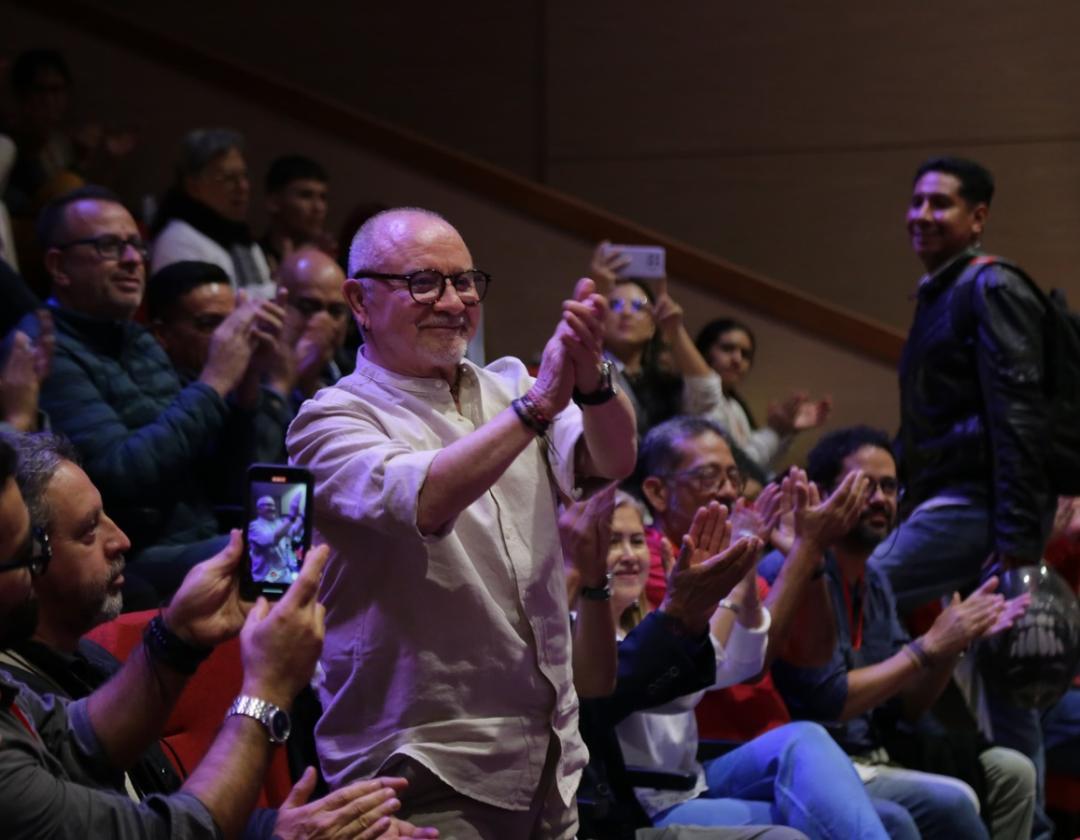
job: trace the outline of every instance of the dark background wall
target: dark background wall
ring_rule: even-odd
[[[1074,105],[1080,70],[1073,41],[1080,28],[1080,7],[1062,0],[987,5],[976,1],[888,6],[850,3],[686,4],[527,2],[368,4],[329,0],[317,4],[95,1],[103,11],[120,14],[261,71],[601,205],[785,283],[900,329],[907,326],[918,265],[907,250],[902,223],[912,168],[928,154],[945,151],[978,156],[994,169],[1000,182],[986,245],[1019,260],[1046,286],[1063,286],[1080,301],[1080,200],[1080,111]],[[297,150],[323,159],[334,175],[331,222],[336,226],[353,203],[372,200],[433,206],[459,224],[482,266],[498,276],[486,313],[488,355],[538,353],[574,278],[584,272],[591,244],[535,223],[523,208],[499,206],[252,104],[18,5],[0,4],[0,58],[35,45],[60,46],[73,60],[81,111],[139,131],[141,140],[122,185],[133,203],[166,187],[176,141],[195,125],[232,124],[248,134],[251,170],[258,175],[275,154]],[[756,408],[794,385],[835,395],[837,423],[863,420],[891,427],[897,412],[894,376],[890,369],[675,282],[692,330],[717,314],[736,313],[757,329],[762,352],[747,391]]]

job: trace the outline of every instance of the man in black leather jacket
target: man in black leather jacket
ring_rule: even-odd
[[[917,308],[900,364],[901,426],[896,443],[906,521],[894,537],[884,542],[874,557],[889,577],[902,612],[957,590],[967,590],[977,582],[988,558],[1008,567],[1039,561],[1056,499],[1050,488],[1045,462],[1050,427],[1043,385],[1043,302],[1022,276],[1002,264],[989,264],[977,270],[968,266],[980,256],[979,246],[994,188],[991,174],[977,163],[957,158],[939,158],[925,162],[917,171],[907,221],[912,247],[928,270],[918,285]]]
[[[927,269],[918,286],[916,311],[900,363],[901,425],[895,448],[903,490],[904,523],[876,549],[870,561],[888,576],[901,614],[955,591],[967,594],[989,570],[1036,563],[1041,556],[1056,501],[1045,467],[1051,426],[1044,388],[1043,303],[1024,277],[1006,265],[989,261],[979,269],[980,245],[994,189],[991,173],[975,162],[955,157],[926,160],[917,170],[906,220],[913,249]],[[1041,740],[1034,712],[1012,708],[990,696],[995,743],[1020,750],[1041,766]],[[1044,817],[1036,812],[1036,838]]]

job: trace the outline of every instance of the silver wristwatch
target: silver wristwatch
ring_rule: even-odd
[[[291,731],[291,720],[287,712],[268,701],[242,694],[236,698],[226,714],[226,718],[236,715],[243,715],[253,718],[263,724],[266,728],[271,742],[277,744],[286,743]]]

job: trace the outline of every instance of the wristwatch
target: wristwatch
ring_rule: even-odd
[[[605,601],[610,600],[612,594],[611,589],[611,575],[609,572],[605,577],[602,585],[594,587],[588,586],[582,586],[579,591],[579,594],[582,599],[594,601]]]
[[[604,359],[599,366],[599,383],[597,389],[587,394],[583,394],[575,387],[572,393],[573,400],[577,405],[592,406],[599,405],[607,402],[618,393],[613,381],[614,365],[610,360]]]
[[[226,714],[226,718],[236,715],[243,715],[253,718],[261,723],[266,727],[270,742],[277,744],[282,744],[286,742],[291,732],[291,720],[287,712],[268,701],[242,694],[236,698]]]

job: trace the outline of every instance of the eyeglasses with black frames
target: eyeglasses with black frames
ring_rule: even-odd
[[[101,258],[109,260],[120,260],[126,252],[128,247],[133,248],[144,263],[148,259],[149,249],[147,243],[138,236],[124,238],[110,234],[99,236],[74,240],[66,243],[55,245],[58,249],[63,250],[82,245],[89,245],[94,247]]]
[[[675,479],[683,479],[701,493],[715,492],[729,482],[737,493],[741,493],[745,486],[746,480],[737,467],[732,466],[725,469],[713,463],[692,469],[670,473],[663,477]]]
[[[6,563],[0,564],[0,572],[28,568],[33,576],[37,577],[44,573],[51,559],[51,548],[47,533],[41,527],[32,527],[26,541],[18,549],[14,558]]]
[[[412,299],[420,304],[433,305],[441,299],[447,286],[451,284],[462,303],[468,306],[478,305],[484,298],[493,279],[488,273],[477,269],[472,269],[452,274],[446,274],[434,269],[424,269],[406,274],[399,274],[380,272],[363,269],[353,273],[353,279],[368,278],[384,281],[406,283]]]

